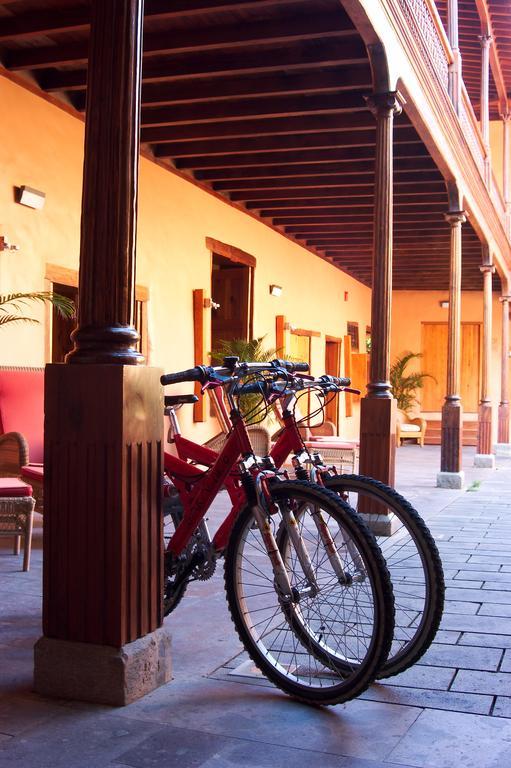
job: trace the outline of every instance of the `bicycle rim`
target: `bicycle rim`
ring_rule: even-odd
[[[384,564],[371,536],[358,521],[355,514],[339,501],[334,494],[302,482],[276,483],[272,493],[278,510],[269,521],[285,556],[284,561],[292,587],[299,599],[284,603],[276,593],[272,566],[251,512],[247,508],[239,517],[231,537],[225,564],[226,588],[232,617],[245,648],[255,663],[268,678],[288,693],[305,701],[330,704],[348,700],[363,691],[372,680],[388,653],[393,627],[392,591]],[[306,578],[288,537],[277,533],[283,530],[283,512],[290,507],[299,512],[299,529],[314,567],[319,591],[316,595],[306,595]],[[348,579],[348,583],[340,584],[313,518],[319,511],[325,520],[346,573],[354,575],[358,569],[346,545],[347,540],[356,549],[364,571],[363,579]]]

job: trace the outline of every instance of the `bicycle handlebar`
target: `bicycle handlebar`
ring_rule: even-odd
[[[309,370],[308,364],[303,362],[294,362],[278,359],[265,363],[240,362],[234,358],[227,358],[223,361],[228,365],[214,367],[210,366],[197,366],[193,368],[173,373],[162,375],[160,379],[162,385],[173,384],[192,381],[197,381],[203,384],[221,377],[226,377],[231,378],[238,375],[268,371],[273,371],[284,370],[290,373],[299,372],[305,372]]]

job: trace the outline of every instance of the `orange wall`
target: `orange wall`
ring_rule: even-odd
[[[490,138],[491,160],[493,171],[498,185],[501,192],[503,191],[503,125],[501,121],[490,121]]]
[[[268,346],[275,346],[275,315],[282,314],[294,326],[322,332],[321,337],[312,339],[312,363],[316,373],[324,372],[324,335],[345,336],[347,321],[359,321],[362,340],[370,317],[370,290],[248,215],[142,157],[140,176],[137,282],[150,288],[149,314],[150,364],[169,370],[191,367],[193,358],[192,289],[203,288],[210,295],[210,254],[204,241],[208,236],[245,250],[256,257],[254,331],[257,336],[267,334]],[[3,110],[0,125],[0,232],[20,247],[19,252],[0,252],[0,292],[43,289],[46,263],[78,269],[81,184],[83,155],[83,122],[6,78],[0,77],[0,101]],[[20,326],[1,329],[0,365],[43,365],[45,329],[43,321],[39,326]],[[13,187],[25,184],[47,192],[44,210],[35,211],[14,203]],[[191,411],[182,410],[185,431],[193,427],[199,440],[211,433],[211,425],[191,425]],[[354,437],[359,429],[357,416],[344,420],[343,432]],[[280,299],[269,295],[270,282],[284,287]],[[44,321],[44,309],[31,309],[32,314]],[[344,291],[349,293],[349,301],[344,301]]]
[[[448,291],[426,292],[396,291],[393,297],[391,353],[393,359],[405,351],[421,352],[421,322],[447,322],[448,310],[440,307],[439,302],[448,299]],[[501,305],[497,295],[493,297],[492,345],[492,375],[490,383],[490,393],[494,407],[494,426],[496,431],[496,412],[500,397],[501,324]],[[483,323],[483,301],[482,292],[463,292],[461,321]],[[410,364],[410,370],[420,370],[420,359],[414,365]],[[467,418],[476,418],[470,414]]]

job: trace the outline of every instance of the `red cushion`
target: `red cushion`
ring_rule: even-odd
[[[13,497],[32,496],[32,490],[31,486],[15,478],[0,478],[0,498],[5,497]]]
[[[20,432],[28,442],[29,448],[29,460],[35,462],[43,462],[44,400],[44,371],[24,369],[0,370],[0,434],[10,432]]]
[[[23,477],[29,480],[33,480],[37,481],[42,482],[44,474],[43,471],[43,466],[35,465],[29,465],[22,467],[21,472]]]

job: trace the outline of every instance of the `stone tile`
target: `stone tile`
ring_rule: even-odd
[[[389,763],[408,764],[422,768],[501,768],[508,765],[511,746],[511,723],[482,715],[427,710],[423,712],[388,758]]]
[[[478,564],[483,565],[496,563],[501,564],[507,564],[511,567],[511,555],[506,555],[502,554],[496,555],[484,554],[486,555],[479,554],[475,555],[471,555],[467,563],[474,564]]]
[[[509,635],[488,634],[468,632],[464,632],[459,641],[459,645],[473,645],[483,647],[502,648],[500,649],[511,648],[511,636]]]
[[[402,687],[393,686],[393,677],[378,684],[373,684],[367,691],[362,694],[361,698],[424,708],[466,712],[477,714],[489,714],[493,701],[493,696],[454,692]]]
[[[450,580],[445,579],[445,585],[446,589],[454,588],[459,589],[465,588],[468,589],[480,589],[483,585],[483,581],[454,579]]]
[[[500,563],[496,562],[490,563],[477,563],[469,562],[460,566],[460,576],[462,570],[464,573],[468,572],[487,573],[491,572],[495,573],[499,572],[500,567]],[[479,577],[483,579],[483,576]]]
[[[294,768],[298,765],[302,768],[317,768],[319,762],[323,768],[385,768],[383,763],[354,758],[345,758],[299,747],[284,747],[274,744],[258,743],[256,747],[253,741],[204,733],[197,731],[166,726],[165,729],[146,739],[138,746],[128,751],[119,758],[120,764],[140,768],[159,768],[163,765],[168,765],[169,758],[178,759],[180,768],[194,768],[198,765],[202,768],[238,768],[242,766],[249,768]]]
[[[425,654],[420,660],[420,665],[431,665],[445,667],[450,667],[460,669],[468,669],[492,671],[496,671],[502,658],[502,651],[499,649],[454,645],[456,646],[433,643]]]
[[[296,702],[273,688],[230,682],[195,680],[182,685],[172,684],[119,711],[120,716],[171,724],[175,727],[186,728],[192,721],[194,729],[221,736],[231,736],[259,743],[273,744],[283,747],[295,747],[298,733],[307,733],[302,745],[312,751],[319,751],[337,755],[381,760],[387,756],[418,716],[419,709],[358,699],[330,708],[315,708]]]
[[[0,732],[11,735],[18,735],[29,729],[37,728],[58,715],[66,711],[56,703],[27,692],[27,695],[15,695],[3,696],[0,700]]]
[[[446,630],[438,629],[434,641],[447,644],[456,644],[461,636],[461,632],[454,631],[450,630]]]
[[[450,690],[495,695],[508,695],[511,691],[511,674],[500,672],[484,672],[478,671],[460,670],[457,674]]]
[[[392,677],[392,685],[416,688],[424,688],[432,690],[448,690],[456,671],[455,668],[422,665],[422,659],[420,662],[401,673]],[[449,646],[455,648],[457,646]]]
[[[511,674],[511,650],[507,649],[504,654],[500,668],[501,673],[502,672],[510,672]],[[511,692],[510,690],[510,694],[511,696]]]
[[[446,599],[444,606],[444,613],[451,613],[467,615],[475,615],[478,611],[480,603],[470,602],[465,602]]]
[[[496,617],[491,617],[475,615],[470,616],[466,616],[454,614],[444,614],[441,623],[441,627],[445,629],[452,629],[464,632],[477,632],[491,634],[511,634],[511,619]]]
[[[500,572],[490,573],[478,570],[476,571],[460,570],[454,580],[456,581],[458,578],[462,580],[471,580],[482,581],[485,583],[492,582],[493,584],[506,585],[511,590],[511,574],[502,573]]]
[[[511,697],[497,696],[493,712],[493,715],[497,717],[502,717],[511,718]]]
[[[57,718],[31,730],[29,738],[21,736],[13,738],[0,748],[0,768],[11,768],[15,764],[28,768],[96,768],[100,765],[116,759],[129,748],[150,736],[154,736],[162,727],[156,724],[121,718],[111,715],[98,715],[86,712],[67,710]]]
[[[478,616],[479,615],[498,617],[511,617],[511,602],[507,604],[500,604],[485,602],[481,606],[478,612]]]
[[[509,594],[500,590],[492,590],[469,589],[453,587],[449,587],[446,591],[446,600],[467,601],[477,603],[482,603],[486,602],[491,603],[508,604],[511,600]]]

